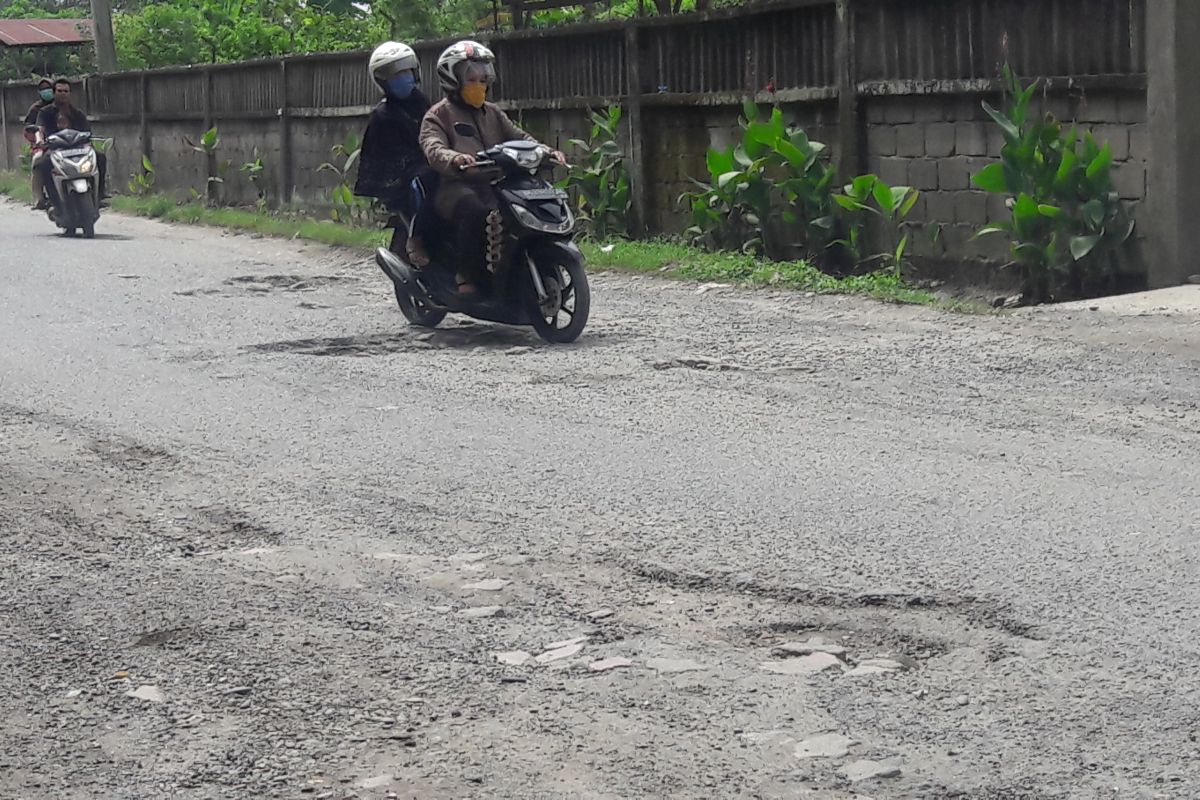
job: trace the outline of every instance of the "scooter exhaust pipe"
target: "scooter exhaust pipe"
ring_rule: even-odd
[[[386,248],[377,248],[375,255],[375,261],[382,270],[393,282],[406,287],[412,282],[411,267],[398,256]]]

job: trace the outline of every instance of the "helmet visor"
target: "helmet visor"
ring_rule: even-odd
[[[467,62],[462,72],[463,82],[483,82],[490,85],[495,81],[496,74],[494,65],[488,62],[471,60]]]
[[[403,71],[413,70],[418,83],[420,78],[419,69],[419,65],[413,57],[406,56],[387,63],[381,64],[375,68],[374,73],[375,77],[380,80],[385,82],[389,81]]]

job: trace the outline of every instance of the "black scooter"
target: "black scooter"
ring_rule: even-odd
[[[579,338],[586,325],[590,308],[590,295],[583,255],[571,239],[575,223],[566,194],[542,177],[548,166],[549,149],[527,141],[509,141],[478,154],[475,169],[484,170],[495,192],[503,222],[497,257],[476,296],[464,297],[459,294],[454,264],[462,257],[444,226],[431,237],[431,264],[418,268],[407,262],[405,253],[412,222],[405,213],[393,214],[387,225],[394,230],[390,248],[376,250],[376,262],[394,283],[396,300],[402,313],[414,326],[435,327],[451,312],[509,325],[532,326],[545,341],[565,344]],[[419,213],[433,214],[432,208]]]

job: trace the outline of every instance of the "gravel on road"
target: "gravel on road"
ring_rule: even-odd
[[[1197,511],[1200,507],[1200,317],[1069,308],[977,317],[850,298],[698,287],[619,273],[593,273],[593,322],[575,346],[544,346],[532,332],[451,318],[436,332],[406,327],[378,268],[355,252],[105,215],[95,241],[61,239],[27,210],[0,201],[0,714],[0,796],[16,798],[822,798],[1187,798],[1200,787]]]

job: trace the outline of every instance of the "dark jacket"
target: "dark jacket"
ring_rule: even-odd
[[[533,137],[515,125],[502,109],[488,101],[478,110],[456,100],[446,99],[433,106],[425,117],[421,129],[421,144],[430,165],[442,175],[460,177],[451,165],[458,154],[472,155],[506,141],[519,140],[537,141]]]
[[[419,90],[414,89],[410,97],[402,101],[391,98],[384,99],[372,112],[362,143],[356,183],[354,189],[356,195],[387,200],[407,200],[410,185],[413,179],[427,164],[419,142],[420,123],[429,106],[429,102]]]
[[[71,105],[62,113],[64,125],[59,122],[60,114],[55,104],[49,104],[40,111],[37,121],[38,126],[43,129],[44,133],[47,138],[65,129],[80,131],[91,131],[90,124],[85,113]]]
[[[31,106],[24,118],[24,125],[33,125],[37,124],[39,114],[46,106],[51,104],[40,99]]]

